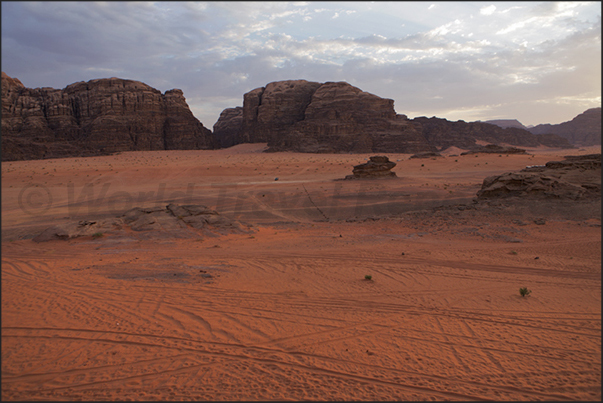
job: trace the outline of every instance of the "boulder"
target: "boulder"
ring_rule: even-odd
[[[397,177],[396,173],[390,170],[397,165],[395,162],[391,162],[387,156],[372,156],[367,163],[354,166],[353,171],[353,175],[346,176],[345,179],[376,179]]]

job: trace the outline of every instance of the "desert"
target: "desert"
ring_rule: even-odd
[[[450,146],[436,157],[410,158],[412,153],[266,153],[266,142],[213,150],[126,151],[110,155],[2,162],[2,400],[601,400],[601,267],[600,146],[563,149],[544,146],[524,147],[526,154],[463,153],[468,150]],[[486,178],[526,169],[539,170],[549,162],[599,153],[598,171],[589,171],[600,198],[585,198],[477,197]],[[387,156],[394,165],[395,178],[344,180],[354,167],[377,155]],[[193,210],[215,218],[192,227]],[[145,212],[165,217],[143,222],[135,221]],[[34,238],[52,228],[50,239]],[[532,293],[524,297],[518,290],[525,287]]]

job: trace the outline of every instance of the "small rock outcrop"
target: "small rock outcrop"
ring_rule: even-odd
[[[541,124],[528,129],[531,133],[539,135],[555,135],[567,139],[570,143],[581,146],[601,145],[601,117],[602,113],[600,107],[587,110],[570,121],[565,122],[553,125],[549,124]]]
[[[442,155],[440,153],[436,152],[425,152],[421,153],[413,154],[413,155],[408,158],[410,159],[418,159],[431,158],[442,157]]]
[[[601,199],[601,154],[595,154],[586,156],[566,157],[566,161],[552,161],[543,166],[530,166],[518,172],[511,172],[486,178],[477,194],[478,200],[483,199],[502,198],[513,197],[575,200],[580,199]]]
[[[353,169],[353,175],[346,176],[345,179],[371,179],[390,178],[397,177],[396,173],[390,170],[396,166],[396,162],[389,161],[389,158],[385,156],[372,156],[367,163],[356,165]]]
[[[245,233],[252,232],[250,226],[234,221],[203,205],[182,205],[170,204],[164,207],[145,208],[137,207],[131,209],[118,217],[104,219],[93,221],[83,220],[70,222],[48,228],[31,240],[35,242],[43,242],[53,240],[67,240],[84,236],[91,236],[107,234],[123,234],[126,229],[139,233],[141,238],[167,238],[212,237],[232,233]]]
[[[480,153],[505,154],[527,154],[526,150],[514,147],[495,145],[497,144],[489,144],[485,146],[478,146],[468,151],[461,153],[461,155],[475,154]]]
[[[2,161],[98,155],[105,155],[121,151],[197,149],[211,149],[216,147],[211,131],[207,129],[192,115],[181,90],[177,89],[161,92],[141,82],[116,78],[98,79],[71,84],[61,90],[52,88],[27,88],[18,80],[10,77],[2,72]]]

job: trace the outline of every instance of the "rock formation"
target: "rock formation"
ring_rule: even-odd
[[[242,110],[225,110],[214,127],[214,134],[220,143],[230,145],[248,142],[267,142],[270,151],[289,151],[321,153],[354,152],[362,153],[379,152],[414,153],[433,152],[453,146],[466,149],[475,148],[476,140],[534,147],[542,144],[553,147],[573,148],[567,140],[558,136],[536,136],[520,127],[501,128],[493,124],[478,122],[467,123],[462,121],[452,122],[445,119],[420,117],[410,120],[404,115],[396,114],[392,99],[385,99],[363,91],[345,82],[331,82],[321,83],[302,80],[271,82],[265,87],[254,89],[244,95]]]
[[[84,220],[74,221],[48,228],[31,240],[35,242],[43,242],[53,240],[66,240],[86,236],[110,234],[126,235],[131,234],[127,229],[140,233],[137,238],[181,238],[205,236],[213,237],[230,233],[247,233],[253,231],[249,227],[233,221],[213,210],[201,205],[182,205],[170,204],[164,207],[148,208],[134,207],[118,217],[96,220]]]
[[[410,159],[420,159],[431,158],[442,157],[442,155],[440,153],[436,152],[425,152],[421,153],[413,154],[413,155],[408,158]]]
[[[423,151],[435,151],[421,134],[420,128],[410,122],[405,116],[396,114],[393,107],[393,100],[385,99],[363,91],[344,82],[328,82],[324,84],[302,80],[272,82],[264,88],[258,88],[244,95],[242,124],[238,143],[247,142],[268,142],[269,151],[288,151],[325,153],[334,152],[390,152],[411,153]],[[226,123],[231,115],[225,114],[220,119],[214,132],[216,138],[228,137],[233,131],[223,131],[221,127],[234,127],[236,123],[232,125]]]
[[[505,154],[527,154],[526,150],[514,147],[495,145],[497,144],[489,144],[485,146],[478,146],[473,149],[466,152],[461,153],[461,155],[475,154],[480,153]]]
[[[549,135],[553,134],[567,139],[572,144],[583,146],[601,145],[601,107],[587,110],[570,121],[555,125],[547,124],[538,125],[532,128],[528,129],[532,134]]]
[[[389,158],[385,156],[371,156],[368,162],[354,166],[353,171],[353,175],[346,176],[345,179],[376,179],[397,177],[396,173],[390,170],[396,166],[396,163],[389,161]]]
[[[216,146],[211,132],[192,115],[181,90],[175,89],[163,93],[141,82],[115,78],[99,79],[71,84],[61,90],[46,87],[33,89],[27,88],[18,80],[9,77],[3,71],[2,76],[2,161],[75,156],[104,155],[120,151],[194,149],[210,149]]]
[[[219,133],[216,137],[216,141],[220,148],[225,148],[233,146],[240,143],[240,139],[242,138],[243,108],[241,107],[234,108],[228,108],[222,111],[218,121],[214,124],[213,129],[214,134]]]
[[[555,161],[549,162],[544,166],[533,166],[527,167],[519,172],[511,172],[486,178],[477,194],[478,200],[485,199],[515,197],[546,199],[601,199],[601,153],[587,156],[567,157],[565,161]]]
[[[526,147],[536,147],[542,144],[546,146],[565,148],[574,148],[567,140],[556,136],[538,137],[526,130],[519,128],[512,127],[504,128],[491,124],[482,122],[470,122],[458,121],[454,122],[439,118],[434,117],[430,118],[422,117],[418,117],[411,121],[421,124],[423,134],[429,143],[434,146],[439,150],[442,150],[452,146],[467,149],[473,149],[477,147],[476,139],[482,141],[494,144],[498,144],[502,143]]]

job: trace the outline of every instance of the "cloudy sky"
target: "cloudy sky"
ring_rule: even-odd
[[[566,122],[589,108],[601,106],[601,2],[210,2],[1,2],[2,71],[21,80],[25,86],[63,88],[71,83],[99,78],[116,77],[141,81],[163,92],[173,88],[181,88],[194,115],[210,130],[224,108],[242,106],[243,94],[274,81],[297,79],[322,82],[345,81],[363,90],[395,101],[395,111],[409,117],[434,116],[455,120],[517,119],[525,125]]]

